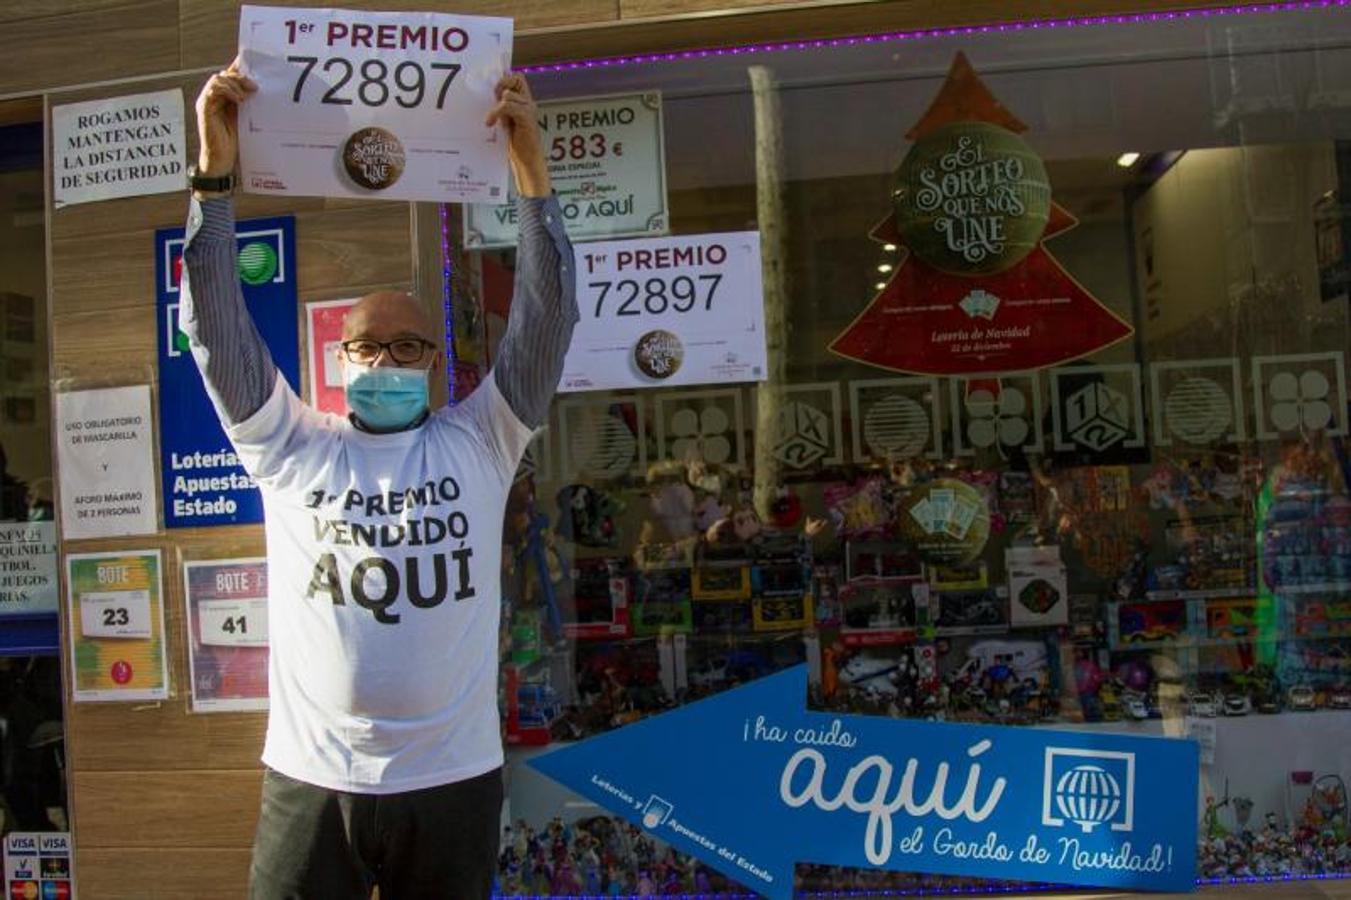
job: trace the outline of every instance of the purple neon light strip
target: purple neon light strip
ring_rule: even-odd
[[[438,205],[441,231],[441,256],[443,264],[443,311],[445,330],[445,344],[444,353],[447,383],[450,404],[454,405],[456,401],[456,380],[453,305],[453,270],[449,220],[447,210],[448,204],[443,203]]]
[[[944,896],[973,896],[1015,893],[1037,893],[1058,890],[1075,890],[1070,887],[1047,884],[1027,885],[997,885],[901,889],[822,891],[801,892],[797,896],[803,898],[850,898]],[[1351,878],[1351,873],[1333,873],[1263,876],[1239,876],[1223,878],[1197,878],[1197,885],[1205,887],[1225,885],[1317,881],[1336,881]],[[493,894],[494,900],[608,900],[600,896],[578,895],[567,897],[560,895],[509,895]],[[673,900],[752,900],[759,895],[720,893],[716,894],[688,894],[674,895]],[[640,900],[639,895],[621,895],[617,900]]]
[[[911,40],[1006,33],[1046,29],[1120,25],[1208,18],[1230,15],[1283,12],[1344,7],[1351,5],[1351,0],[1283,0],[1273,2],[1155,12],[1072,17],[900,31],[826,39],[814,39],[763,43],[608,57],[523,66],[517,70],[527,74],[553,73],[600,68],[609,68],[750,54],[823,49]]]

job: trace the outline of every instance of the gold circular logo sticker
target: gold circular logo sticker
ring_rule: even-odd
[[[654,330],[642,336],[634,347],[634,360],[639,370],[649,378],[664,380],[674,375],[680,368],[684,354],[683,346],[677,335],[665,330]]]
[[[392,132],[378,127],[366,127],[354,132],[347,140],[343,148],[342,159],[344,168],[350,178],[359,186],[371,190],[382,190],[394,184],[403,173],[405,165],[405,152],[402,144]]]

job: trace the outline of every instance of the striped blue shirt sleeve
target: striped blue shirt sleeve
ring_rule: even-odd
[[[194,196],[190,207],[183,258],[184,264],[179,312],[179,327],[189,338],[191,351],[201,373],[208,394],[226,427],[244,422],[262,407],[274,390],[278,370],[247,309],[237,271],[237,250],[233,201],[229,196],[198,201]]]
[[[519,230],[514,287],[507,328],[500,343],[493,371],[498,388],[519,420],[532,429],[543,425],[562,373],[564,361],[579,314],[576,297],[572,247],[564,227],[564,218],[556,195],[542,198],[519,197],[517,202]]]

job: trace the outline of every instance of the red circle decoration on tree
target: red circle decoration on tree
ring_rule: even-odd
[[[906,246],[931,267],[954,275],[980,275],[998,273],[1025,259],[1040,242],[1049,218],[1051,199],[1049,179],[1043,162],[1019,135],[996,124],[978,121],[949,123],[914,144],[896,173],[896,189],[893,196],[897,225]]]

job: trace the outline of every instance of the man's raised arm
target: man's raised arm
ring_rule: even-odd
[[[260,409],[272,393],[277,376],[275,365],[246,308],[238,276],[233,199],[227,195],[216,195],[195,191],[188,218],[178,327],[186,334],[209,395],[226,427],[243,422]],[[210,77],[196,101],[200,146],[197,174],[210,177],[229,175],[234,171],[237,154],[237,107],[254,89],[251,81],[239,74],[234,64]]]
[[[531,429],[543,425],[562,372],[565,357],[578,317],[572,247],[565,230],[563,217],[557,198],[553,195],[538,128],[538,112],[523,75],[509,74],[497,86],[498,103],[489,119],[490,125],[499,119],[506,123],[510,135],[509,155],[519,194],[517,203],[519,236],[513,298],[507,327],[494,368],[494,380],[517,418]]]

